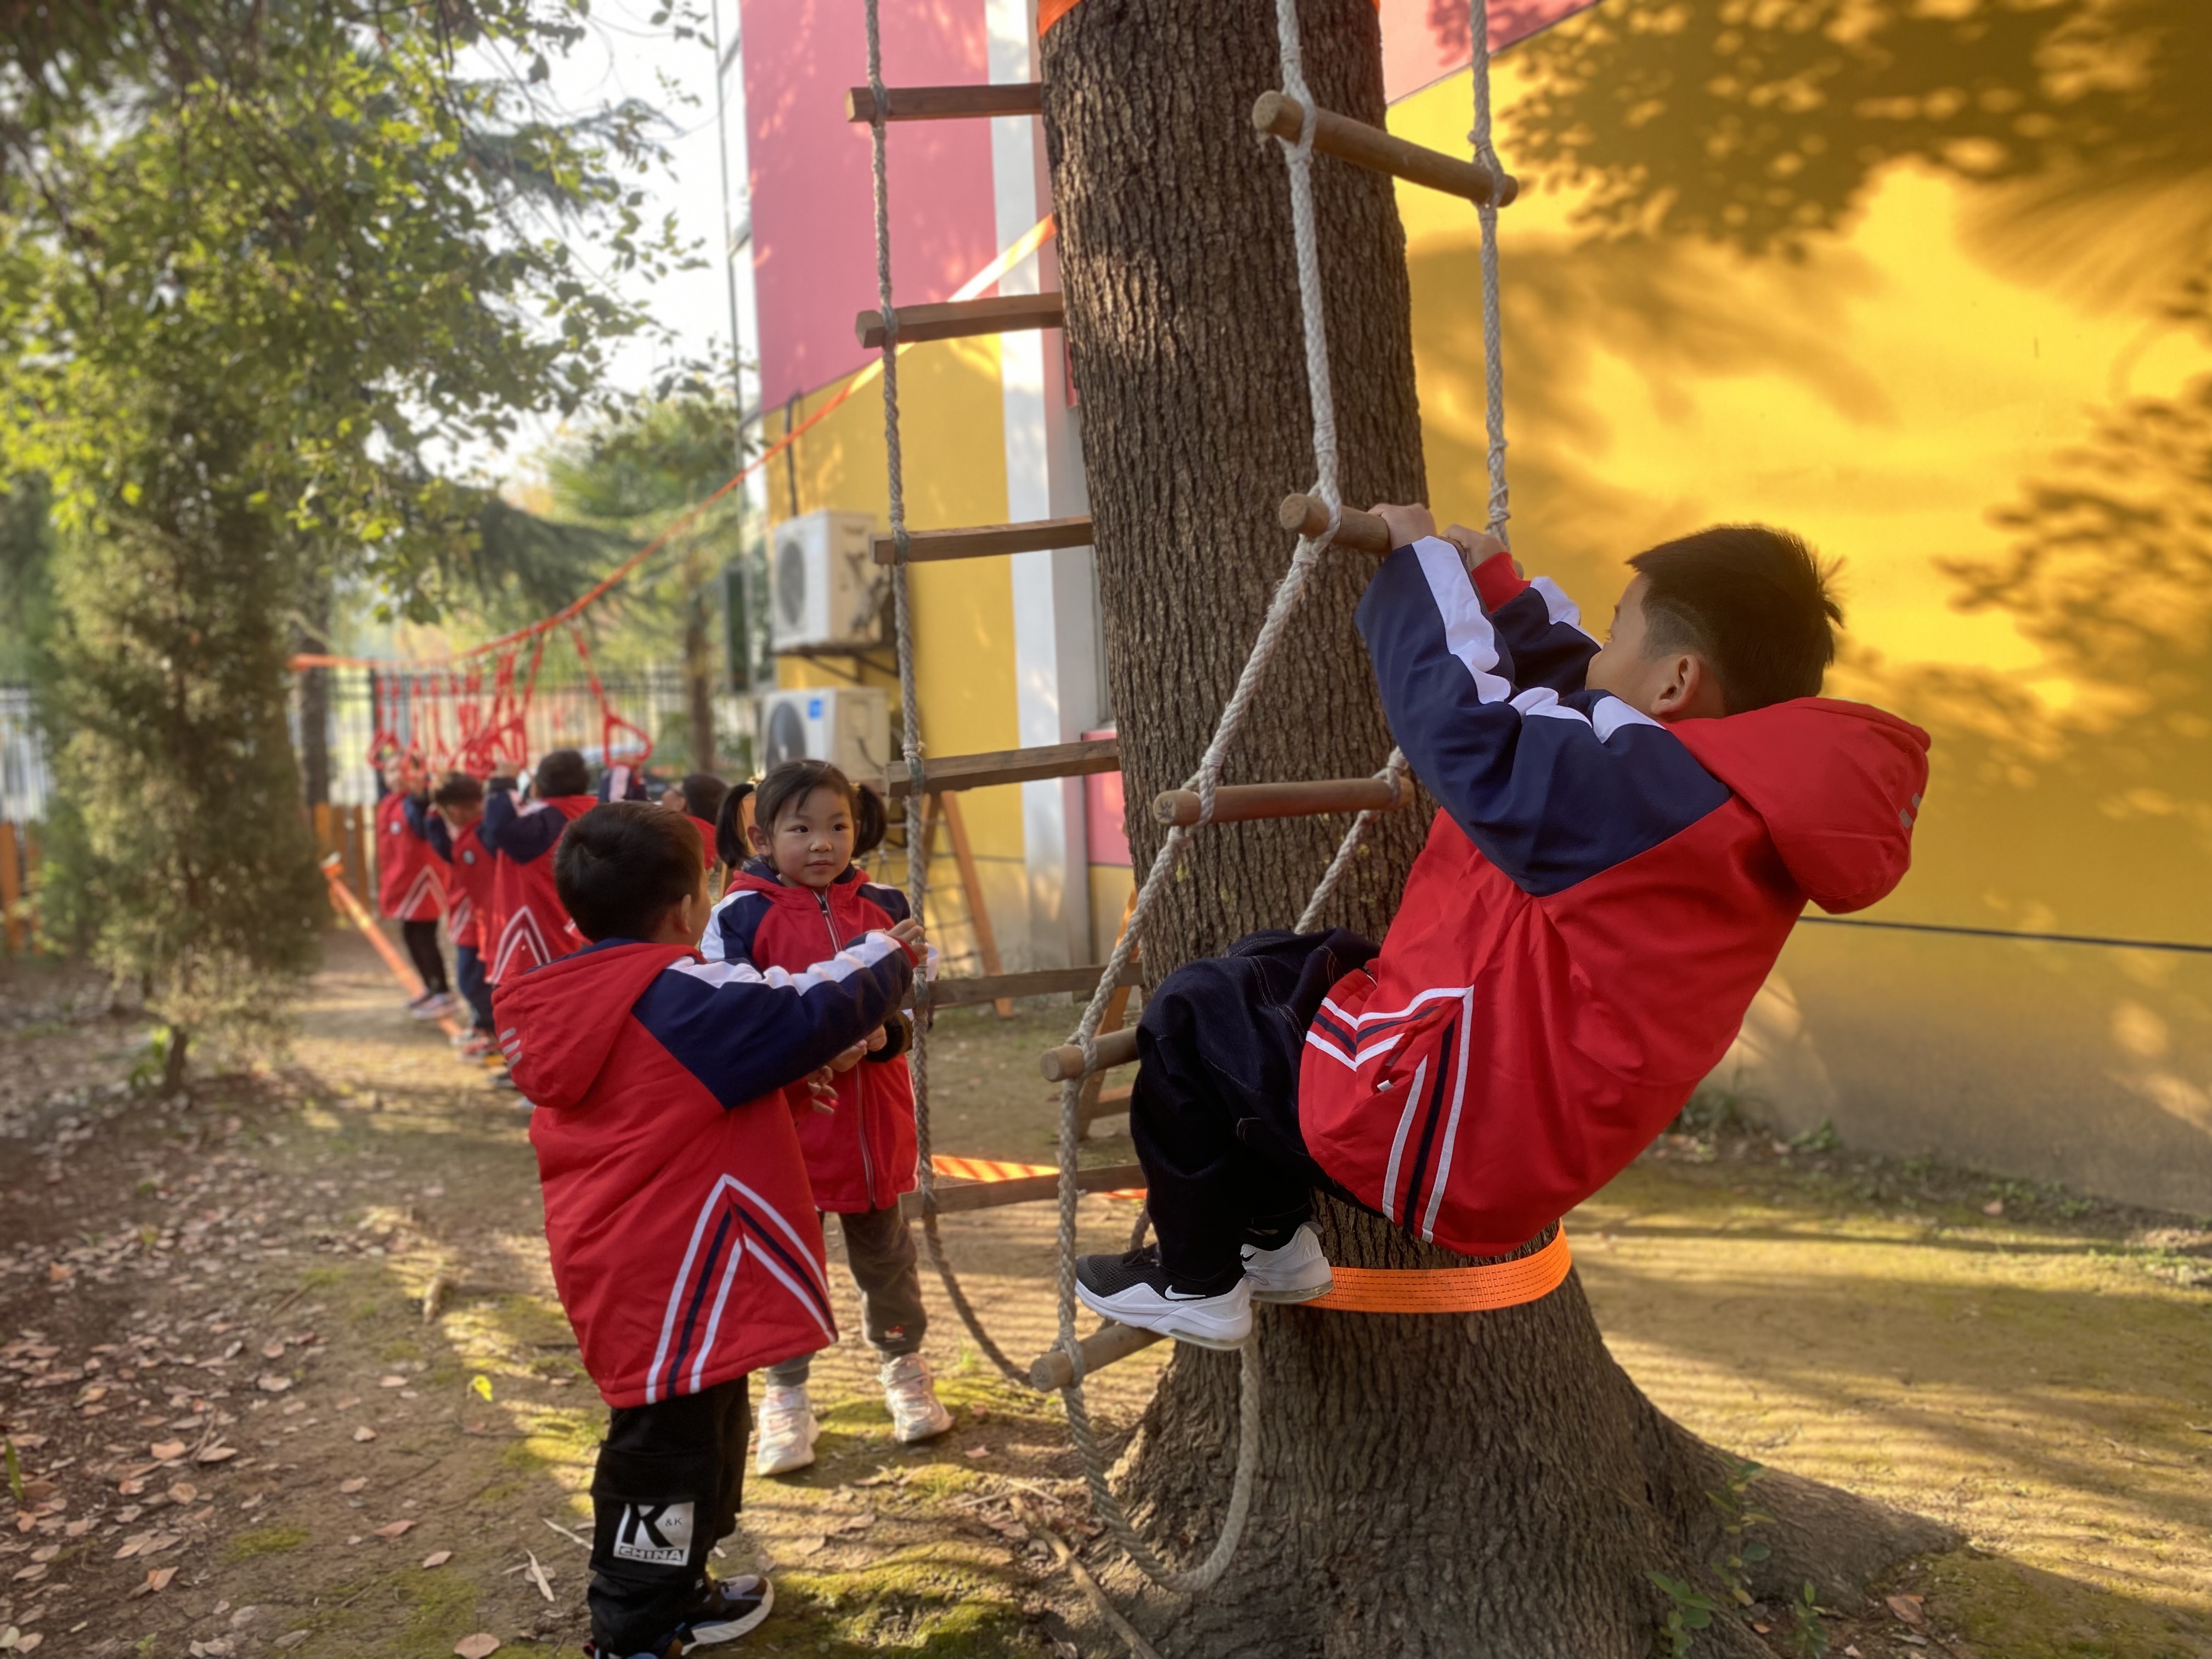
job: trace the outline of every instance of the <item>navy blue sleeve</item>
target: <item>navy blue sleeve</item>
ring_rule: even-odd
[[[513,783],[507,781],[505,788],[498,787],[502,780],[495,780],[486,796],[484,812],[479,829],[479,840],[486,850],[495,854],[504,851],[503,836],[506,830],[515,822],[518,816]]]
[[[1548,577],[1523,580],[1509,553],[1501,553],[1475,567],[1473,582],[1496,631],[1512,657],[1516,689],[1547,688],[1563,696],[1583,690],[1589,663],[1600,649],[1600,642],[1582,628],[1579,607]]]
[[[678,962],[659,975],[633,1006],[633,1014],[727,1109],[799,1081],[881,1027],[908,990],[914,969],[903,947],[878,933],[799,974],[734,963]]]
[[[862,895],[885,913],[893,925],[908,920],[911,914],[907,895],[899,888],[864,881],[861,885]]]
[[[758,927],[769,911],[769,902],[764,895],[750,890],[742,890],[724,898],[714,906],[699,946],[707,961],[751,963]]]
[[[1554,893],[1646,851],[1725,803],[1729,793],[1662,725],[1605,693],[1578,690],[1565,698],[1548,686],[1518,687],[1514,652],[1481,605],[1455,549],[1439,538],[1427,538],[1390,554],[1370,584],[1357,611],[1391,729],[1417,776],[1484,854],[1526,891]]]
[[[514,863],[527,863],[544,854],[558,841],[568,821],[562,812],[550,806],[527,811],[514,810],[510,794],[495,794],[488,799],[482,840]],[[495,805],[507,803],[498,822],[495,844],[493,826]]]
[[[411,832],[428,844],[433,854],[441,862],[452,864],[453,850],[451,836],[442,817],[431,808],[425,798],[411,794],[407,799],[404,810],[408,827]]]

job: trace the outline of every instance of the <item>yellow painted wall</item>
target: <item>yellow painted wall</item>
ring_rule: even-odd
[[[1004,558],[921,563],[911,570],[917,690],[927,752],[950,756],[1014,748],[1018,745],[1010,573]],[[923,343],[902,355],[899,368],[907,521],[915,530],[1004,522],[1007,517],[1002,399],[997,341],[984,339]],[[781,457],[768,470],[771,521],[823,507],[867,512],[888,526],[888,489],[880,389],[870,384],[799,438],[788,468]],[[1018,939],[1026,899],[1019,788],[966,792],[960,799],[988,908],[997,923],[1002,944]],[[931,879],[944,897],[935,918],[951,972],[981,972],[975,962],[960,958],[975,947],[949,842],[939,834]],[[886,687],[896,721],[899,701],[896,673],[842,659],[779,658],[779,684],[795,688],[863,683]],[[836,392],[832,386],[800,404],[799,422]],[[781,422],[769,421],[769,436],[781,435]]]
[[[1498,62],[1499,149],[1524,193],[1503,216],[1505,364],[1516,552],[1563,580],[1601,631],[1635,550],[1716,520],[1785,525],[1843,562],[1848,644],[1830,689],[1905,712],[1935,734],[1934,772],[1911,875],[1873,919],[2212,945],[2212,131],[2197,93],[2212,64],[2212,8],[2195,0],[1750,7],[1735,0],[1608,0]],[[1848,1139],[1952,1153],[2021,1174],[2089,1180],[2124,1196],[2212,1210],[2212,957],[1802,926],[1762,1016],[1792,1056],[1786,1075],[1747,1074],[1788,1115],[1832,1111]],[[1438,513],[1479,524],[1485,488],[1480,295],[1474,213],[1466,204],[1404,186],[1429,477]],[[1470,89],[1463,74],[1395,106],[1395,131],[1464,155]],[[1528,158],[1578,149],[1599,167],[1579,179]]]

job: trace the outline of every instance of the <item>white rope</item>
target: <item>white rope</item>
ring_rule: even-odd
[[[1470,0],[1474,125],[1469,136],[1475,162],[1489,170],[1494,183],[1489,201],[1478,204],[1480,242],[1488,477],[1487,530],[1503,543],[1508,542],[1506,526],[1510,515],[1505,465],[1506,451],[1498,239],[1498,185],[1506,176],[1492,144],[1487,0]]]
[[[1221,1534],[1202,1562],[1184,1571],[1170,1568],[1138,1533],[1111,1486],[1085,1398],[1085,1364],[1075,1330],[1080,1102],[1085,1080],[1097,1069],[1097,1031],[1147,919],[1177,870],[1191,830],[1169,827],[1070,1042],[1084,1055],[1081,1073],[1063,1083],[1058,1151],[1058,1338],[1071,1370],[1061,1395],[1097,1514],[1123,1550],[1154,1581],[1170,1590],[1196,1594],[1219,1580],[1237,1550],[1254,1500],[1262,1388],[1256,1347],[1249,1340],[1242,1347],[1238,1440],[1231,1492]],[[1200,795],[1199,824],[1212,823],[1223,765],[1321,556],[1341,528],[1342,502],[1312,177],[1312,143],[1318,106],[1304,79],[1295,0],[1275,0],[1283,88],[1306,112],[1297,141],[1282,141],[1289,185],[1316,475],[1314,493],[1328,505],[1328,524],[1318,536],[1303,537],[1273,594],[1247,659],[1195,770],[1184,785]],[[926,898],[921,841],[921,753],[908,589],[896,369],[896,320],[890,271],[884,117],[877,0],[865,0],[870,81],[875,111],[872,129],[879,301],[884,320],[884,378],[890,520],[897,555],[894,580],[908,797],[909,888],[917,916]],[[1502,537],[1506,512],[1494,204],[1481,208],[1492,530]],[[919,992],[914,1060],[921,1188],[933,1255],[967,1328],[1004,1372],[1018,1375],[981,1331],[937,1243],[927,1116],[925,992]],[[1472,0],[1476,158],[1503,177],[1490,141],[1486,0]],[[1297,922],[1300,932],[1310,929],[1358,852],[1376,813],[1359,812]],[[1396,805],[1407,768],[1395,749],[1382,769]]]

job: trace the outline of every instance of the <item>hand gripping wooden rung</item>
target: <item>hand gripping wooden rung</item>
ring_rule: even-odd
[[[1094,1040],[1098,1071],[1133,1062],[1137,1057],[1137,1031],[1132,1027],[1098,1034]],[[1082,1050],[1078,1045],[1066,1044],[1049,1049],[1042,1056],[1041,1069],[1046,1082],[1060,1083],[1073,1080],[1085,1075]]]
[[[1505,205],[1516,199],[1519,184],[1510,175],[1493,173],[1486,167],[1411,143],[1377,128],[1327,110],[1316,112],[1313,148],[1317,152],[1479,204]],[[1256,131],[1294,143],[1300,137],[1305,111],[1297,100],[1272,89],[1259,95],[1251,117]]]
[[[1042,115],[1042,88],[1039,82],[939,86],[886,88],[884,119],[888,122]],[[854,87],[846,95],[848,120],[865,124],[876,118],[876,101],[871,87]]]
[[[990,556],[1089,545],[1092,539],[1092,520],[1086,515],[1005,525],[908,532],[908,562]],[[898,562],[896,538],[881,534],[872,538],[872,554],[877,564],[889,567]]]
[[[931,984],[929,997],[932,1006],[937,1008],[978,1005],[1008,998],[1057,994],[1087,995],[1095,988],[1104,964],[974,977],[940,978]],[[1140,982],[1139,971],[1133,964],[1126,968],[1117,983],[1133,986]]]
[[[1563,1227],[1544,1247],[1526,1257],[1440,1269],[1368,1269],[1334,1267],[1334,1288],[1325,1296],[1296,1306],[1323,1311],[1394,1315],[1431,1315],[1495,1311],[1540,1300],[1562,1284],[1573,1264]],[[1156,1334],[1109,1322],[1078,1343],[1084,1353],[1086,1376],[1162,1339]],[[1042,1390],[1066,1387],[1073,1371],[1066,1352],[1055,1347],[1033,1360],[1030,1374],[1032,1385]]]
[[[937,1209],[940,1214],[968,1212],[1056,1199],[1059,1188],[1059,1173],[1048,1169],[1037,1173],[938,1185],[935,1189]],[[1146,1178],[1140,1164],[1129,1164],[1078,1170],[1078,1189],[1082,1192],[1131,1194],[1143,1191]],[[921,1196],[918,1191],[902,1195],[902,1211],[910,1217],[921,1214]]]
[[[1391,535],[1386,522],[1378,515],[1348,507],[1344,509],[1332,546],[1385,556],[1393,550]],[[1328,526],[1328,504],[1319,496],[1294,493],[1284,498],[1279,507],[1279,527],[1302,536],[1319,536]]]
[[[1219,787],[1215,792],[1213,823],[1393,809],[1402,803],[1407,793],[1384,777]],[[1154,801],[1154,817],[1162,825],[1189,827],[1200,823],[1201,798],[1196,790],[1176,789],[1160,793]]]
[[[896,310],[898,341],[902,343],[1000,334],[1013,331],[1059,328],[1064,325],[1064,296],[1057,293],[1002,295],[972,300],[899,307]],[[858,313],[855,332],[863,349],[878,349],[886,343],[881,312],[871,310]]]
[[[924,758],[922,793],[935,793],[1114,771],[1120,768],[1118,738],[1109,738],[1068,744],[967,756]],[[885,769],[886,799],[903,799],[912,788],[907,763],[900,760]]]

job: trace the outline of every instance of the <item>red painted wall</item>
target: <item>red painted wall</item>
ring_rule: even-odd
[[[1464,0],[1378,0],[1382,25],[1386,98],[1394,102],[1451,73],[1464,69],[1470,60],[1469,11]],[[1489,9],[1491,44],[1493,52],[1593,3],[1596,0],[1491,0]]]
[[[840,377],[868,360],[854,337],[854,315],[877,305],[868,127],[845,119],[845,92],[867,81],[863,10],[856,0],[741,0],[755,269],[763,402],[771,406]],[[893,279],[901,304],[943,300],[996,253],[988,123],[971,120],[896,124],[888,130]],[[983,0],[882,0],[884,77],[891,86],[969,83],[988,79]]]

